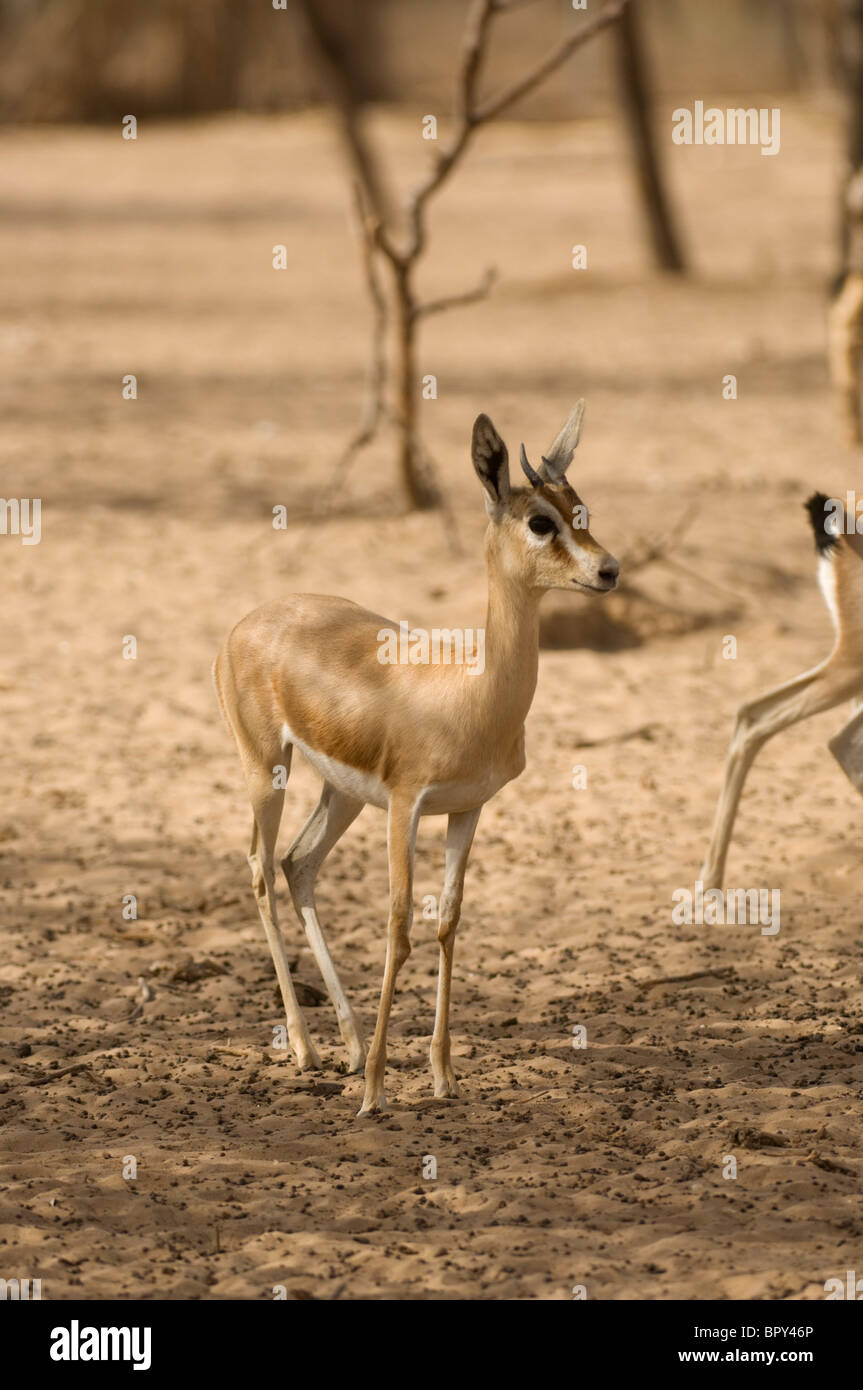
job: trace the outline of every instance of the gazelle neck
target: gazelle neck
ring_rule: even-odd
[[[514,733],[522,726],[531,704],[537,683],[539,622],[538,607],[543,591],[527,587],[520,576],[507,571],[493,543],[487,546],[488,590],[485,647],[486,667],[482,694],[495,725],[512,724]]]

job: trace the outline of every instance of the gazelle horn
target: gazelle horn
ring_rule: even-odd
[[[534,470],[528,460],[524,444],[522,442],[520,453],[520,460],[523,471],[534,488],[540,488],[543,484],[543,480],[539,473]]]
[[[585,399],[580,399],[572,409],[562,429],[551,446],[548,456],[543,456],[543,466],[540,472],[541,479],[556,485],[565,483],[565,473],[571,462],[574,451],[579,441],[585,406]]]

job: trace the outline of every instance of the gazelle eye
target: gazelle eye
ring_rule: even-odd
[[[535,535],[547,535],[558,530],[554,522],[549,516],[539,514],[531,517],[528,523],[529,528]]]

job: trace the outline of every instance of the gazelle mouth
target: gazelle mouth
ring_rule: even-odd
[[[618,580],[615,578],[610,584],[600,586],[588,584],[574,578],[570,582],[575,586],[586,591],[601,594],[606,594],[616,589]]]

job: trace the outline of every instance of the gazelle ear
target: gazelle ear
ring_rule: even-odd
[[[491,516],[507,504],[510,494],[509,468],[507,448],[487,415],[481,413],[474,422],[472,437],[472,458],[475,470],[486,492],[486,505]]]

